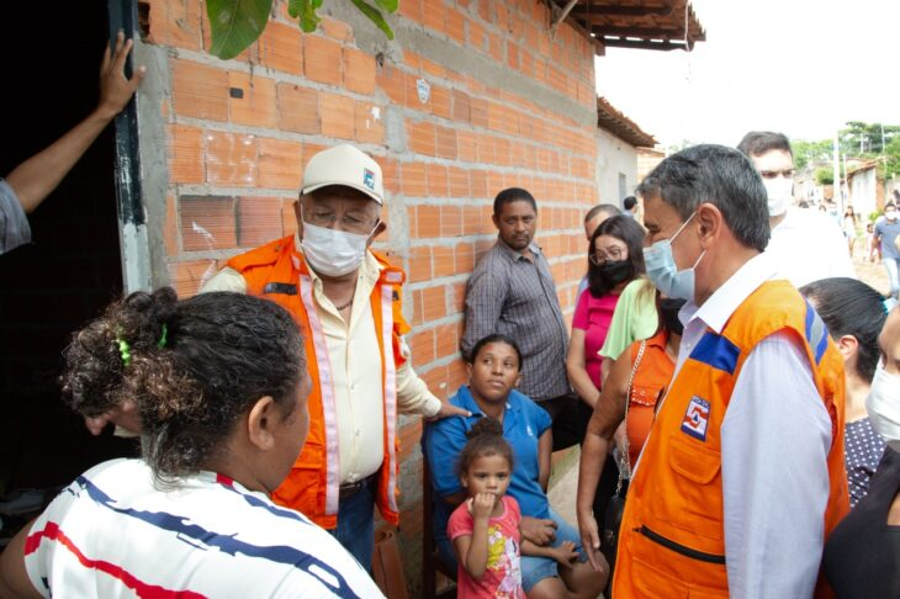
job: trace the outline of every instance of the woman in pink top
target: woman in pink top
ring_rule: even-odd
[[[598,354],[603,345],[621,292],[634,279],[645,272],[642,248],[644,230],[636,221],[623,215],[606,219],[595,231],[590,242],[588,257],[588,289],[579,297],[574,316],[566,363],[570,381],[587,408],[586,413],[588,418],[600,394],[600,380],[601,358]]]

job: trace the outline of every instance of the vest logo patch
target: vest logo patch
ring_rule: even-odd
[[[364,175],[363,182],[365,186],[374,191],[375,187],[375,173],[371,170],[365,167],[364,171]]]
[[[697,396],[693,396],[689,404],[683,419],[681,427],[681,431],[701,441],[705,442],[706,438],[710,407],[709,402]]]

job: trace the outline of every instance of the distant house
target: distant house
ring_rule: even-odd
[[[875,211],[883,208],[885,201],[885,181],[878,176],[877,160],[869,160],[847,170],[846,183],[849,193],[848,203],[853,206],[855,212],[865,217]]]
[[[607,99],[600,96],[597,100],[597,110],[598,128],[596,132],[597,148],[596,177],[600,203],[614,204],[620,207],[622,199],[634,193],[634,189],[640,180],[638,173],[639,161],[639,151],[653,148],[658,142],[653,136],[643,131],[637,124],[611,105]]]

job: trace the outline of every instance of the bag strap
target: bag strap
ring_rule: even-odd
[[[631,479],[631,472],[629,452],[629,445],[627,431],[624,440],[624,452],[620,455],[619,464],[619,476],[617,486],[616,494],[619,494],[625,480]],[[628,413],[634,378],[639,367],[646,348],[646,340],[642,340],[640,345],[639,350],[629,377],[625,402],[625,413],[623,422],[627,424]]]

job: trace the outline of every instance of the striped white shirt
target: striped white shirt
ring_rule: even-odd
[[[172,488],[157,488],[150,469],[144,461],[120,459],[96,465],[69,485],[34,523],[25,546],[25,565],[33,586],[46,597],[222,597],[367,598],[384,597],[367,573],[332,536],[299,513],[274,504],[265,494],[250,491],[227,477],[205,472],[181,480]]]

